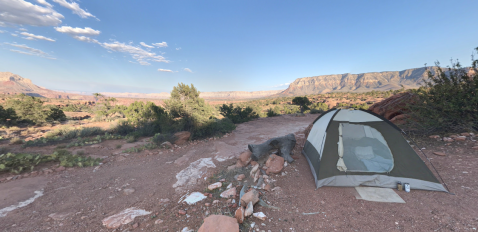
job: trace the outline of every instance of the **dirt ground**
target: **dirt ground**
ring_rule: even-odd
[[[478,163],[478,151],[472,149],[476,141],[454,142],[450,145],[428,138],[418,141],[441,175],[454,195],[441,192],[422,191],[396,192],[405,200],[406,204],[369,202],[355,199],[355,188],[324,187],[316,190],[308,163],[300,152],[304,137],[303,130],[319,115],[307,115],[303,117],[284,116],[264,118],[241,124],[231,134],[219,139],[196,141],[171,150],[160,149],[143,151],[138,153],[121,153],[127,148],[141,145],[145,142],[127,143],[122,140],[112,140],[96,145],[72,149],[84,149],[86,155],[105,158],[104,164],[98,167],[65,169],[56,171],[54,167],[44,167],[54,172],[44,171],[35,177],[31,175],[0,183],[0,227],[0,231],[181,231],[185,227],[197,231],[206,215],[215,214],[233,215],[237,207],[218,197],[218,192],[195,205],[177,204],[181,197],[192,191],[205,192],[208,182],[223,178],[237,186],[237,190],[241,190],[241,183],[231,179],[224,171],[250,143],[261,143],[270,138],[294,133],[299,143],[294,150],[296,161],[284,168],[283,175],[271,175],[275,186],[281,188],[263,194],[261,198],[271,205],[281,209],[276,210],[256,205],[254,212],[262,211],[269,218],[264,221],[250,217],[241,226],[242,231],[347,231],[475,231],[478,226],[478,184],[475,168]],[[105,228],[102,224],[103,219],[133,206],[151,212],[149,216],[141,216],[115,230]],[[192,175],[179,175],[190,169],[196,161],[212,161],[215,167],[203,168],[196,172],[185,172]],[[9,212],[1,218],[1,209],[35,197],[33,203]],[[55,147],[28,147],[25,152],[50,153]],[[446,152],[446,156],[432,155],[434,151]],[[248,167],[234,171],[246,173]],[[204,205],[219,199],[219,204]],[[125,193],[124,189],[134,189],[133,193]],[[250,228],[251,223],[255,223],[254,229]],[[15,151],[21,148],[11,147]]]

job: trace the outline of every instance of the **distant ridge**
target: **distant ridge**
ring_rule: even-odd
[[[419,88],[423,82],[423,78],[427,78],[426,67],[421,68],[416,68],[399,71],[374,72],[358,74],[342,74],[324,75],[311,77],[299,78],[289,85],[287,89],[275,96],[294,96],[312,94],[318,94],[330,92],[365,92],[374,90],[378,91],[382,91],[400,89],[402,85],[406,89]],[[432,74],[434,73],[437,67],[431,67]]]
[[[199,97],[206,99],[250,99],[267,97],[276,94],[280,93],[285,90],[272,90],[268,91],[255,91],[251,92],[241,91],[230,91],[208,92],[201,92]],[[102,92],[103,95],[110,97],[136,98],[145,98],[162,99],[166,99],[170,97],[170,93],[165,92],[145,94],[141,93],[120,93]]]

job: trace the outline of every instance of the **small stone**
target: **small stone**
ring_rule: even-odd
[[[251,161],[250,163],[252,167],[253,166],[257,165],[259,164],[255,161]]]
[[[322,204],[325,204],[325,202],[323,201],[319,202]]]
[[[257,165],[254,165],[250,173],[250,176],[253,177],[254,177],[255,173],[257,172],[259,168],[259,164],[255,164]]]
[[[247,166],[251,161],[251,157],[252,153],[251,151],[248,151],[241,153],[239,157],[239,159],[244,166]]]
[[[227,198],[234,197],[236,194],[236,188],[231,188],[221,193],[220,196],[223,198]]]
[[[253,213],[253,216],[259,219],[264,221],[265,220],[267,219],[266,215],[262,212],[256,212],[258,213]]]
[[[432,153],[438,156],[445,156],[447,155],[443,152],[434,152]]]
[[[246,209],[245,210],[244,216],[247,217],[252,215],[253,213],[253,203],[251,202],[250,201],[247,205]]]
[[[238,168],[238,166],[234,164],[235,165],[228,166],[227,170],[230,171],[232,171]]]
[[[83,216],[79,219],[83,220],[87,218],[87,216]]]
[[[467,132],[459,134],[462,136],[468,136],[466,137],[471,136],[470,133],[465,133]]]
[[[244,207],[239,207],[235,212],[235,217],[238,223],[241,224],[243,223],[244,219]]]
[[[471,148],[477,150],[478,150],[478,146],[474,146],[474,147]]]
[[[283,170],[284,166],[284,162],[285,162],[284,158],[276,155],[271,155],[267,161],[266,162],[265,166],[269,167],[268,168],[266,172],[267,174],[272,173],[276,174],[281,172]]]
[[[131,188],[127,189],[124,189],[123,192],[124,195],[129,195],[135,192],[135,189]]]
[[[440,138],[440,136],[438,135],[432,135],[430,136],[429,137],[429,138],[436,139]]]
[[[169,199],[160,199],[160,204],[164,204],[170,201]]]
[[[217,204],[221,201],[218,200],[215,200],[214,199],[213,204]]]
[[[258,178],[259,179],[261,172],[259,171],[257,171],[254,176],[254,180],[252,181],[257,182]]]
[[[453,139],[448,137],[444,137],[443,140],[445,142],[452,142],[455,140]]]
[[[133,226],[133,230],[134,229],[138,227],[139,225],[139,223],[134,223],[136,224],[133,224],[132,228]]]
[[[212,204],[210,203],[205,203],[205,206],[208,207]]]
[[[271,190],[271,185],[270,184],[266,184],[264,188],[264,190],[269,191]]]
[[[225,182],[227,180],[225,179],[221,179],[220,182]]]
[[[243,174],[238,174],[240,175],[236,175],[234,178],[238,181],[242,181],[245,177],[245,175]]]
[[[216,183],[209,185],[208,188],[210,190],[212,190],[222,187],[222,183],[220,182],[216,182]]]
[[[182,215],[185,215],[186,213],[187,212],[183,210],[179,210],[178,213]]]
[[[457,141],[466,141],[466,136],[459,136],[454,139]]]
[[[163,220],[159,219],[158,218],[155,222],[155,224],[159,224],[163,223]]]
[[[63,171],[67,169],[63,166],[61,166],[55,169],[57,170],[54,170],[58,172]]]
[[[48,216],[48,217],[52,218],[54,220],[63,220],[68,217],[71,213],[53,213]]]
[[[232,183],[231,183],[225,188],[228,189],[232,188]]]
[[[259,200],[259,193],[256,189],[252,189],[252,190],[244,194],[240,200],[241,200],[241,205],[246,205],[250,202],[252,202],[253,205],[257,203]]]

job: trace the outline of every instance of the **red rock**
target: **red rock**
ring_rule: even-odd
[[[466,133],[462,133],[459,135],[466,136],[468,136],[466,137],[471,136],[470,133],[468,133],[464,132]]]
[[[464,136],[459,136],[454,139],[457,141],[466,141],[466,137]]]
[[[221,193],[220,196],[223,198],[230,198],[235,196],[236,194],[236,188],[231,188]]]
[[[232,208],[236,208],[237,206],[237,204],[235,203],[230,206]]]
[[[256,212],[258,213],[253,213],[253,216],[259,219],[264,221],[265,219],[266,221],[267,217],[263,212]]]
[[[245,175],[243,174],[238,174],[240,175],[236,175],[235,178],[236,180],[241,181],[245,178]]]
[[[220,182],[216,182],[216,183],[209,185],[208,188],[210,190],[212,190],[222,187],[222,183]]]
[[[434,152],[432,153],[438,156],[445,156],[447,155],[443,152]]]
[[[445,142],[452,142],[455,140],[453,139],[448,137],[444,137],[443,140]]]
[[[234,218],[222,215],[212,215],[204,219],[204,222],[199,229],[198,232],[239,232],[239,225],[236,219]]]
[[[252,190],[244,194],[240,200],[241,200],[241,205],[246,205],[250,202],[252,202],[253,205],[257,203],[259,200],[259,193],[256,189],[252,189]]]
[[[179,210],[178,213],[182,215],[185,215],[186,213],[187,212],[183,210]]]
[[[241,224],[243,223],[244,219],[244,214],[245,212],[244,207],[239,207],[235,212],[235,217],[238,223]]]
[[[478,150],[478,146],[474,146],[474,147],[471,148],[477,150]]]
[[[133,224],[132,228],[133,226],[133,230],[134,229],[138,227],[139,225],[139,223],[134,223],[136,224]]]
[[[173,135],[176,139],[173,143],[173,144],[178,145],[182,145],[188,141],[191,135],[191,133],[187,131],[180,131],[182,132],[178,132]]]
[[[438,135],[432,135],[430,136],[429,137],[429,138],[436,139],[440,138],[440,136]]]
[[[246,166],[251,162],[251,158],[252,152],[248,150],[249,151],[244,152],[240,154],[239,159],[242,163],[245,167]]]
[[[271,155],[267,161],[266,160],[266,165],[268,168],[266,172],[267,174],[272,173],[276,174],[281,172],[283,170],[284,166],[284,158],[276,155]]]
[[[251,166],[254,166],[258,164],[256,161],[252,161],[250,162]]]
[[[264,188],[264,190],[269,191],[271,190],[271,185],[270,184],[266,184]]]
[[[205,203],[205,206],[209,207],[211,204],[212,203]]]
[[[415,94],[408,92],[403,92],[405,93],[400,93],[392,96],[388,98],[374,104],[370,106],[368,110],[380,115],[389,120],[393,119],[393,118],[403,114],[407,113],[407,104],[413,104],[416,100],[418,96]]]
[[[458,137],[460,135],[452,135],[449,137],[454,139]]]

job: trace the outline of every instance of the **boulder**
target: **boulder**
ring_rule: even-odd
[[[382,101],[376,103],[370,106],[368,110],[381,116],[389,120],[390,120],[399,115],[405,114],[408,112],[407,108],[407,104],[413,104],[417,99],[418,95],[408,92],[404,92],[392,96]]]
[[[240,202],[241,200],[241,205],[246,205],[250,203],[248,202],[252,202],[253,205],[257,203],[259,200],[259,193],[256,189],[252,189],[252,190],[246,193],[241,197]]]
[[[268,174],[272,173],[276,174],[281,172],[283,170],[284,166],[284,162],[285,162],[284,158],[281,157],[273,154],[274,155],[270,155],[269,159],[267,160],[265,165],[267,168],[267,169],[266,173]]]
[[[178,145],[182,145],[188,141],[191,135],[191,133],[187,131],[180,131],[182,132],[178,132],[173,135],[173,138],[175,138],[175,142],[174,140],[173,144]]]
[[[227,231],[228,232],[239,232],[239,225],[236,219],[234,218],[222,215],[211,215],[204,219],[204,222],[199,229],[198,232],[223,232]]]

